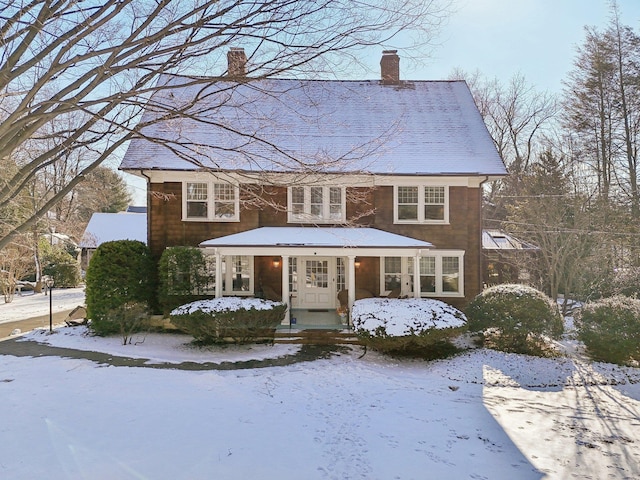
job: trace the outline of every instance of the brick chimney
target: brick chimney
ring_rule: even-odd
[[[239,48],[231,47],[227,54],[228,66],[228,76],[233,77],[242,77],[246,76],[246,70],[247,58],[245,52],[243,48]]]
[[[400,82],[399,73],[399,57],[397,54],[397,50],[386,50],[383,51],[380,63],[381,69],[381,78],[382,84],[388,85],[389,84],[397,84]]]

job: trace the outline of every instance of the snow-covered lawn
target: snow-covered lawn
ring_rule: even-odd
[[[640,478],[640,370],[603,364],[591,364],[575,358],[542,359],[478,349],[450,359],[435,362],[397,361],[368,352],[362,359],[358,348],[332,358],[280,367],[223,371],[201,371],[103,366],[84,359],[0,357],[0,478],[23,479],[334,479],[579,479]],[[193,349],[184,346],[185,337],[147,336],[140,345],[119,346],[119,339],[84,338],[80,327],[59,329],[52,335],[34,332],[24,338],[61,345],[173,362]],[[192,351],[189,361],[219,361],[283,355],[298,347],[280,346],[255,349]]]

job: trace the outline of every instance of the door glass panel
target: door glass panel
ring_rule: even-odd
[[[306,260],[306,286],[312,288],[328,288],[328,261],[324,260]]]

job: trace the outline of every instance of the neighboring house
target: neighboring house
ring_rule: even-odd
[[[483,253],[483,261],[484,283],[488,286],[504,283],[513,283],[534,284],[536,279],[532,277],[538,269],[534,266],[540,251],[539,247],[523,241],[503,231],[487,229],[483,231],[482,243]]]
[[[81,249],[81,268],[85,271],[95,250],[103,243],[108,241],[123,240],[136,240],[147,243],[147,220],[146,209],[142,209],[140,213],[130,213],[126,212],[114,213],[94,213],[91,218],[86,228],[79,245]],[[140,207],[133,207],[139,210]]]
[[[189,113],[188,118],[173,117],[143,128],[146,139],[133,139],[119,169],[147,178],[149,227],[148,244],[157,259],[167,246],[199,245],[209,254],[216,281],[211,291],[217,295],[256,295],[267,291],[289,303],[292,308],[312,310],[338,308],[337,294],[342,291],[350,307],[359,293],[437,298],[461,307],[482,290],[481,215],[482,183],[504,176],[507,172],[464,81],[400,81],[399,59],[395,51],[383,52],[381,81],[339,81],[274,79],[252,80],[243,76],[246,62],[242,48],[229,51],[229,77],[202,85],[202,80],[168,75],[162,79],[169,88],[153,95],[141,122],[179,110]]]

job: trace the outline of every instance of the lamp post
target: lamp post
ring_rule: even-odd
[[[45,282],[47,287],[49,291],[49,328],[51,334],[52,332],[52,288],[54,284],[54,280],[53,277],[49,276],[46,280]]]

